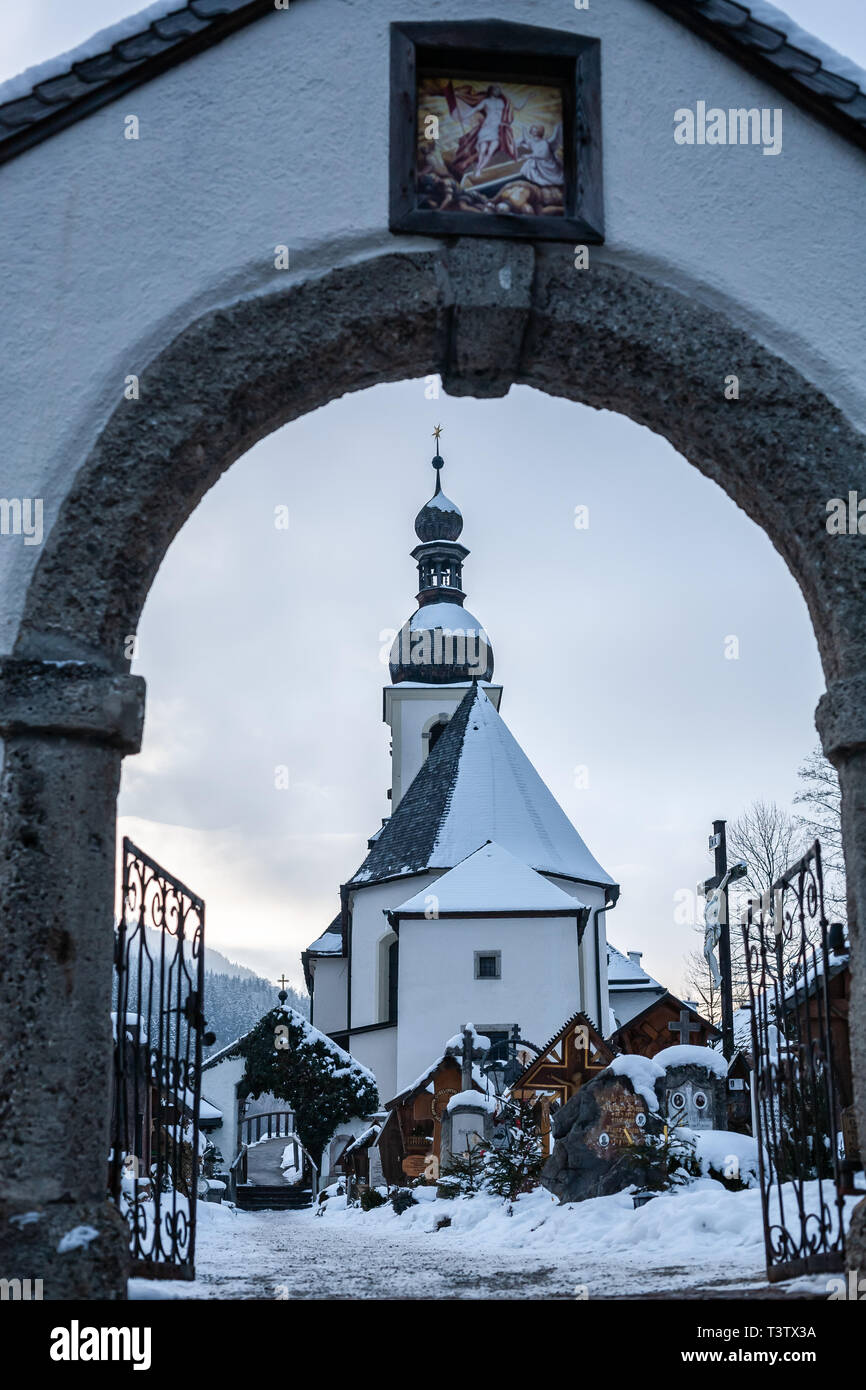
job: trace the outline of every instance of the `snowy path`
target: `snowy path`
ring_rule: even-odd
[[[249,1148],[248,1155],[248,1180],[256,1185],[281,1185],[285,1180],[281,1162],[287,1140],[283,1137],[264,1141]]]
[[[135,1298],[254,1299],[572,1299],[577,1298],[767,1296],[757,1192],[728,1194],[716,1184],[680,1196],[660,1198],[635,1212],[628,1196],[600,1199],[567,1209],[556,1205],[542,1192],[521,1200],[510,1219],[499,1202],[481,1196],[469,1202],[424,1202],[398,1218],[389,1207],[368,1213],[344,1209],[335,1198],[322,1218],[313,1212],[236,1213],[220,1205],[201,1207],[194,1284],[132,1281],[130,1292]],[[433,1228],[450,1211],[453,1225],[440,1231]],[[775,1286],[772,1296],[791,1297],[785,1286]]]

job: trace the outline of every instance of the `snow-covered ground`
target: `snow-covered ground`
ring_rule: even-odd
[[[390,1205],[368,1212],[346,1207],[345,1198],[330,1198],[321,1217],[316,1211],[245,1213],[223,1206],[200,1204],[196,1258],[197,1279],[192,1283],[132,1280],[131,1298],[273,1299],[455,1298],[542,1299],[708,1296],[766,1289],[759,1191],[730,1193],[714,1180],[702,1179],[681,1192],[657,1197],[636,1211],[627,1193],[562,1207],[542,1188],[517,1200],[510,1217],[502,1200],[485,1195],[451,1200],[435,1199],[432,1189],[419,1189],[420,1203],[397,1217]],[[779,1295],[826,1294],[827,1280],[824,1276],[774,1288]],[[810,1184],[807,1196],[814,1202],[818,1184]],[[435,1229],[448,1216],[452,1225]]]

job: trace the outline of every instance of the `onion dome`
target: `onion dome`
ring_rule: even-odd
[[[398,633],[391,650],[389,664],[392,683],[410,682],[428,684],[445,684],[476,679],[490,681],[493,675],[493,650],[481,622],[463,607],[465,596],[462,586],[462,565],[469,552],[458,540],[463,528],[463,519],[459,509],[441,490],[440,470],[445,464],[438,452],[431,462],[437,473],[436,489],[433,496],[416,516],[415,529],[421,543],[411,553],[417,563],[419,576],[418,609]]]
[[[419,540],[426,543],[438,540],[457,541],[463,529],[463,519],[459,508],[441,490],[441,469],[444,465],[444,461],[438,453],[431,462],[436,471],[436,488],[433,496],[418,513],[415,520],[415,530]]]

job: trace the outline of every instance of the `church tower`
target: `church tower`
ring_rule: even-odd
[[[390,651],[390,685],[384,691],[384,716],[392,735],[392,814],[367,842],[367,854],[353,875],[340,886],[340,912],[303,955],[314,1023],[375,1074],[382,1097],[393,1097],[424,1069],[468,1018],[493,1041],[518,1035],[540,1045],[580,1009],[606,1034],[610,1025],[605,918],[620,890],[587,846],[499,714],[501,687],[493,684],[494,654],[483,624],[465,607],[463,567],[469,553],[461,541],[463,517],[441,486],[442,456],[435,454],[436,490],[416,517],[417,608],[398,633]]]
[[[415,532],[420,542],[411,553],[418,566],[417,609],[398,632],[391,649],[389,666],[392,686],[384,691],[384,719],[391,729],[392,785],[389,794],[394,811],[449,721],[473,680],[479,680],[497,711],[503,689],[492,684],[494,662],[492,645],[481,623],[464,607],[463,564],[470,552],[460,541],[464,521],[458,506],[442,491],[441,476],[444,460],[438,451],[431,463],[436,473],[435,493],[415,517]],[[438,444],[439,427],[433,432]]]

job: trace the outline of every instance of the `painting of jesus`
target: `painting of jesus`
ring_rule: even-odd
[[[421,74],[418,81],[416,182],[417,208],[445,212],[499,213],[517,217],[564,216],[565,199],[562,90],[558,85]]]

